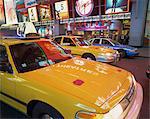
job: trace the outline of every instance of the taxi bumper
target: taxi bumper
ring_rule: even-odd
[[[139,117],[139,113],[142,105],[143,99],[143,90],[140,84],[137,83],[137,87],[135,99],[131,107],[130,108],[130,109],[125,118],[126,119],[137,119]]]

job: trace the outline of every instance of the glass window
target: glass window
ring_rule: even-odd
[[[101,39],[94,39],[93,44],[99,44],[100,40]]]
[[[103,39],[102,42],[102,44],[112,46],[112,44],[107,40]]]
[[[61,41],[62,37],[57,37],[56,39],[55,37],[55,42],[59,44],[61,43]]]
[[[68,54],[66,54],[63,48],[59,46],[52,42],[46,41],[39,41],[37,42],[40,47],[42,48],[46,55],[48,59],[55,63],[56,63],[66,60],[70,59],[72,57]]]
[[[0,45],[0,71],[3,71],[8,73],[12,73],[13,72],[12,69],[11,65],[10,65],[7,53],[5,46]]]
[[[14,62],[19,73],[21,73],[34,70],[37,69],[47,66],[51,64],[51,61],[47,59],[47,58],[44,52],[38,44],[33,42],[34,43],[30,42],[32,43],[23,43],[10,46],[10,49]]]
[[[56,48],[56,44],[53,43],[48,41],[39,41],[35,42],[32,42],[17,44],[10,46],[10,50],[16,67],[19,73],[22,73],[35,70],[38,69],[49,66],[49,65],[64,61],[69,59],[72,58],[71,56],[66,54],[63,49],[61,49],[58,45]]]
[[[65,38],[64,36],[63,45],[66,46],[75,46],[74,42],[69,38]]]
[[[86,39],[85,41],[84,38],[80,37],[82,38],[78,37],[75,37],[77,38],[73,38],[73,39],[78,45],[83,46],[88,46],[89,44]]]
[[[111,40],[112,43],[116,45],[122,45],[120,43],[114,40]]]

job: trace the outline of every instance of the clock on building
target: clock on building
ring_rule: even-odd
[[[75,8],[77,13],[78,13],[79,16],[88,16],[92,13],[94,6],[93,0],[76,0],[76,4]]]

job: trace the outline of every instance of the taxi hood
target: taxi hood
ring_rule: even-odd
[[[19,77],[21,77],[25,79],[29,79],[31,82],[31,78],[32,76],[32,81],[34,81],[34,83],[40,83],[40,85],[44,85],[44,87],[51,88],[55,88],[55,89],[60,91],[60,90],[72,96],[74,96],[83,100],[93,105],[95,105],[95,107],[99,107],[103,104],[114,95],[117,96],[116,93],[121,89],[125,82],[129,85],[129,81],[128,77],[130,76],[130,73],[122,69],[106,64],[97,62],[75,57],[75,58],[59,63],[43,68],[37,70],[19,74]],[[113,104],[120,100],[122,97],[127,91],[127,89],[123,89],[120,94],[120,99],[118,96],[113,103]],[[109,106],[113,106],[110,101]]]

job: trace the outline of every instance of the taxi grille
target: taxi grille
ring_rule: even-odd
[[[134,95],[133,96],[135,89],[134,83],[132,83],[131,88],[130,88],[128,93],[125,98],[130,102],[131,102]]]
[[[121,102],[120,103],[123,108],[123,110],[127,110],[126,109],[132,101],[134,96],[135,88],[134,84],[133,82],[128,92]]]

